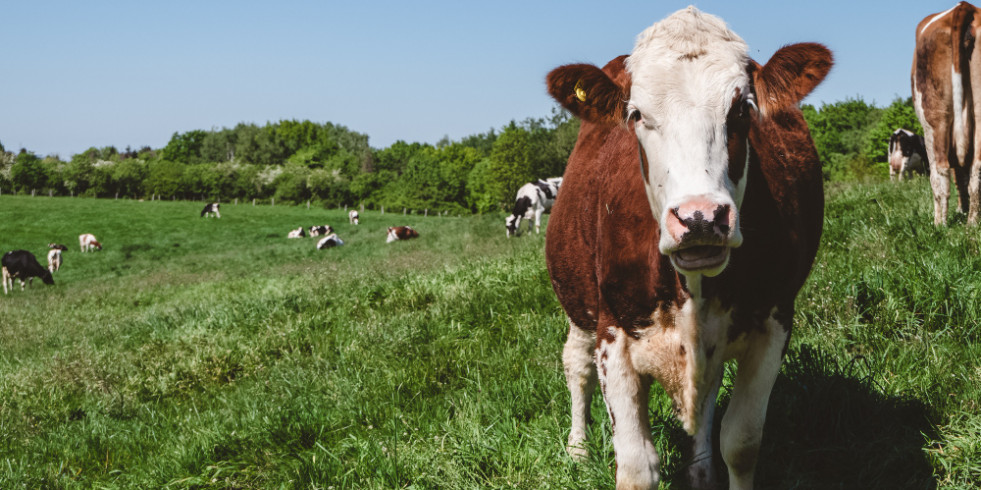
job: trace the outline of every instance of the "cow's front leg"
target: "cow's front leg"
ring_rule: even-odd
[[[721,435],[721,450],[728,469],[731,490],[752,489],[757,460],[769,397],[780,367],[790,325],[784,326],[771,315],[764,323],[763,332],[749,333],[746,350],[738,359],[738,370],[735,378],[731,400],[722,422]]]
[[[540,234],[540,227],[541,217],[543,213],[543,209],[536,209],[534,213],[535,217],[535,230],[536,234]]]
[[[713,448],[712,435],[717,397],[722,378],[721,373],[715,379],[714,383],[709,387],[701,408],[698,428],[693,438],[693,460],[688,470],[689,483],[693,489],[713,489],[719,486],[713,460]]]
[[[601,386],[611,423],[616,461],[616,490],[656,489],[659,481],[659,460],[650,434],[651,430],[648,417],[648,399],[651,380],[645,376],[640,376],[632,364],[629,354],[629,344],[635,340],[619,328],[607,327],[606,331],[598,335],[596,358]]]
[[[598,383],[597,371],[593,354],[596,346],[596,338],[595,333],[586,331],[574,325],[570,319],[570,328],[563,352],[564,371],[571,398],[571,428],[568,440],[567,452],[577,461],[584,461],[588,454],[585,444],[587,437],[587,430],[592,396]]]

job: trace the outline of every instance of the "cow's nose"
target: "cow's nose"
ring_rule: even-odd
[[[694,241],[705,241],[722,242],[728,238],[734,221],[732,207],[727,204],[721,204],[702,198],[690,199],[679,206],[669,210],[667,218],[667,230],[677,244]]]

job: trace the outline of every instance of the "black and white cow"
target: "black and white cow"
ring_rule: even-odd
[[[49,243],[49,252],[47,257],[48,261],[48,270],[52,273],[60,269],[63,262],[62,252],[69,250],[64,244]]]
[[[359,212],[353,209],[349,211],[349,224],[358,225],[359,223]]]
[[[293,230],[292,230],[288,233],[287,238],[302,238],[306,236],[306,232],[302,226],[298,228]]]
[[[344,242],[338,237],[336,233],[332,233],[327,236],[319,240],[316,246],[318,250],[344,245]]]
[[[888,154],[890,170],[890,180],[897,178],[902,181],[904,177],[914,173],[922,174],[928,172],[929,167],[925,144],[924,137],[902,128],[898,128],[892,133],[889,143]]]
[[[51,272],[42,266],[31,252],[24,250],[15,250],[6,253],[0,260],[0,265],[2,265],[2,275],[4,294],[8,294],[8,288],[13,290],[13,279],[17,279],[20,281],[22,292],[25,288],[25,281],[32,286],[33,277],[40,277],[45,284],[54,284],[53,278]]]
[[[508,237],[519,234],[521,220],[526,219],[529,223],[529,232],[531,228],[531,220],[534,219],[535,232],[540,234],[540,227],[541,215],[546,211],[550,210],[556,200],[562,181],[562,177],[557,177],[528,183],[522,186],[518,191],[512,215],[506,217],[506,231]]]
[[[220,218],[220,203],[210,203],[206,204],[201,212],[201,218],[206,216],[211,217],[215,217]]]
[[[311,237],[314,237],[324,235],[328,235],[334,232],[333,228],[327,224],[322,226],[311,226],[309,229],[309,233]]]

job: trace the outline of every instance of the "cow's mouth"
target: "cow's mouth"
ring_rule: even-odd
[[[724,265],[728,259],[730,247],[720,246],[703,245],[701,246],[694,246],[675,251],[670,256],[676,268],[680,270],[693,272],[714,269]]]

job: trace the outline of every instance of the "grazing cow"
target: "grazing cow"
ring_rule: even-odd
[[[525,184],[518,190],[512,214],[506,218],[506,232],[508,237],[519,234],[521,219],[527,219],[529,224],[529,233],[531,229],[531,220],[534,219],[535,232],[540,234],[540,222],[542,214],[546,211],[551,209],[555,201],[562,182],[562,177],[556,177]]]
[[[890,170],[890,181],[898,176],[898,180],[903,180],[904,176],[910,176],[913,172],[922,174],[927,171],[928,160],[924,143],[924,138],[905,129],[898,128],[891,134],[888,151]]]
[[[359,212],[353,209],[349,211],[349,224],[358,225],[359,223]]]
[[[949,10],[925,17],[916,28],[916,42],[912,65],[911,82],[914,107],[923,128],[934,203],[934,225],[946,224],[951,175],[957,188],[960,212],[966,212],[968,225],[977,224],[981,186],[981,133],[977,119],[981,114],[981,48],[976,45],[976,34],[981,27],[981,10],[966,2],[961,2]]]
[[[290,231],[288,234],[287,238],[302,238],[306,236],[306,233],[303,227],[298,228]]]
[[[344,242],[335,234],[337,233],[333,233],[319,240],[316,246],[318,250],[344,245]]]
[[[386,243],[389,243],[400,240],[406,240],[419,237],[419,235],[417,231],[408,226],[399,226],[397,227],[389,227],[387,237]]]
[[[562,358],[573,410],[567,449],[574,458],[584,458],[591,395],[599,381],[611,421],[618,489],[657,489],[660,463],[651,436],[647,405],[652,381],[658,381],[670,397],[684,429],[694,437],[694,454],[688,474],[692,488],[715,488],[720,482],[713,469],[712,427],[725,361],[738,362],[730,403],[722,421],[720,443],[732,490],[752,488],[768,399],[789,341],[795,298],[810,272],[822,231],[824,202],[821,165],[798,104],[829,72],[833,56],[823,45],[807,43],[784,46],[763,67],[749,57],[748,46],[719,19],[689,6],[640,33],[632,54],[611,60],[603,69],[581,63],[555,68],[546,78],[549,94],[583,122],[566,170],[560,199],[553,210],[546,237],[546,257],[553,288],[571,323]]]
[[[334,232],[333,228],[328,225],[322,226],[311,226],[309,229],[309,233],[311,237],[314,237],[322,235],[326,235],[330,234]]]
[[[220,203],[207,203],[201,212],[201,218],[206,216],[211,217],[215,217],[220,218]]]
[[[95,236],[87,233],[79,235],[79,240],[81,252],[85,252],[97,249],[102,251],[102,245],[97,241]]]
[[[69,250],[64,244],[49,243],[49,251],[47,256],[49,273],[59,270],[63,262],[62,252]]]
[[[0,260],[0,265],[2,265],[2,275],[4,294],[8,294],[8,287],[13,290],[13,279],[17,279],[20,281],[22,292],[25,288],[25,281],[32,286],[33,278],[40,277],[44,283],[49,285],[54,284],[53,278],[51,272],[43,267],[31,252],[24,250],[15,250],[6,253]]]

